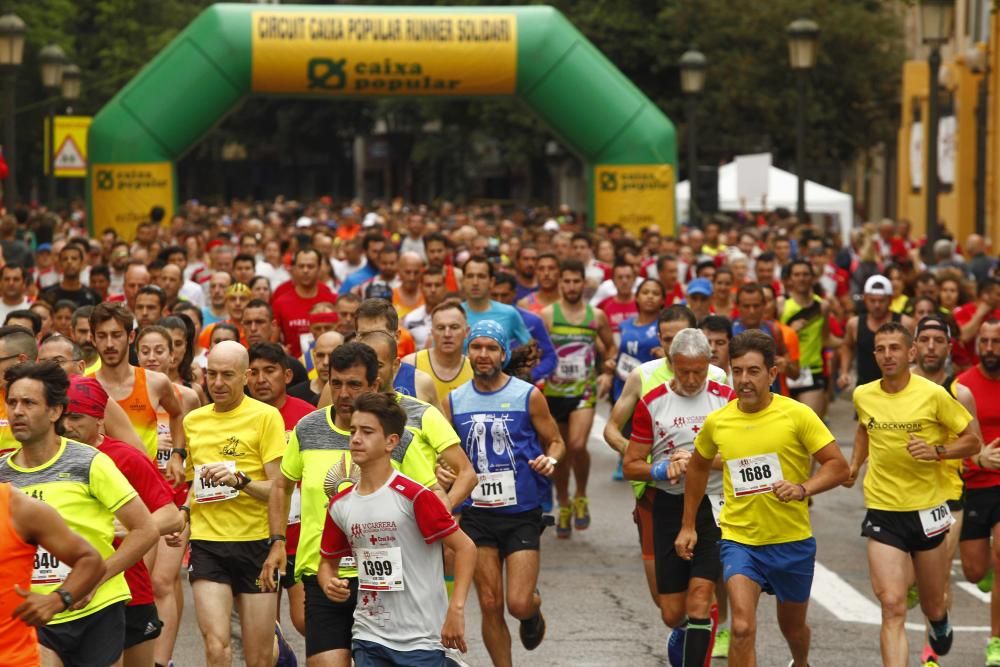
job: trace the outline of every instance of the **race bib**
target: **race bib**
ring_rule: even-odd
[[[402,555],[400,547],[391,547],[378,549],[363,549],[355,551],[358,564],[359,589],[369,591],[404,591]]]
[[[156,456],[156,463],[158,470],[165,471],[171,455],[171,449],[158,448]]]
[[[955,521],[946,503],[935,507],[919,511],[919,516],[924,533],[929,538],[945,533]]]
[[[708,498],[713,515],[714,520],[717,527],[720,527],[720,517],[722,508],[725,503],[723,494],[708,494]]]
[[[478,485],[473,489],[471,496],[474,507],[492,508],[505,507],[517,504],[517,498],[514,472],[511,470],[506,471],[478,474]]]
[[[775,482],[783,479],[781,466],[777,454],[771,453],[757,456],[727,460],[734,496],[737,497],[770,492]]]
[[[619,379],[623,381],[626,381],[630,373],[642,363],[639,360],[628,354],[622,352],[619,356],[616,368],[616,373]]]
[[[205,503],[229,500],[239,495],[239,491],[227,485],[217,482],[213,482],[206,479],[201,476],[202,470],[208,465],[214,464],[203,464],[195,466],[195,475],[193,483],[195,490],[195,501],[199,503]],[[226,466],[231,472],[236,472],[236,463],[233,461],[225,461],[221,463]]]
[[[297,484],[293,489],[293,490],[288,518],[288,524],[292,525],[301,523],[301,492],[300,488]]]
[[[560,356],[558,366],[557,373],[559,381],[566,382],[578,381],[586,379],[590,372],[590,364],[586,351],[568,355],[564,357]]]
[[[808,367],[802,367],[800,370],[799,377],[794,380],[786,376],[786,381],[788,389],[803,389],[810,388],[814,385],[812,370]]]
[[[67,564],[60,561],[52,554],[39,545],[35,553],[31,582],[32,585],[42,585],[59,584],[65,581],[71,571],[71,567]]]
[[[342,557],[340,560],[340,564],[339,567],[343,569],[354,568],[356,567],[356,562],[354,556],[350,556],[346,557]]]

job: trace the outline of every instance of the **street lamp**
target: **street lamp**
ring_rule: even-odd
[[[47,205],[50,209],[54,207],[56,184],[54,172],[54,156],[56,148],[54,144],[54,118],[56,102],[62,87],[64,70],[68,63],[66,55],[62,48],[55,44],[51,44],[44,47],[39,53],[39,60],[41,67],[42,84],[50,98],[48,104],[46,124],[48,136],[46,162],[48,166],[47,185]]]
[[[939,113],[938,80],[941,58],[940,47],[951,37],[954,7],[954,0],[921,0],[919,15],[920,32],[923,43],[930,47],[928,62],[928,112],[926,154],[926,223],[927,247],[931,248],[940,234],[937,212],[939,186],[938,173],[938,135]]]
[[[11,212],[17,203],[16,178],[15,121],[15,91],[17,70],[22,63],[25,39],[27,28],[23,20],[13,13],[6,13],[0,17],[0,68],[4,76],[4,105],[6,110],[4,125],[4,153],[9,171],[5,190],[7,210]]]
[[[790,66],[797,72],[798,99],[796,168],[798,177],[797,190],[797,217],[800,222],[804,221],[806,216],[805,195],[805,101],[807,72],[815,66],[819,28],[817,23],[808,19],[800,18],[789,24],[787,30]]]
[[[697,134],[696,127],[697,98],[703,90],[706,76],[707,60],[703,53],[694,49],[684,52],[678,62],[681,75],[681,89],[685,96],[685,113],[688,130],[687,145],[687,166],[689,178],[689,223],[695,224],[698,213],[696,199],[698,191],[697,186],[697,179],[698,171],[696,141]]]
[[[69,64],[64,67],[61,90],[61,97],[68,101],[75,101],[79,99],[81,92],[81,70],[76,64]]]

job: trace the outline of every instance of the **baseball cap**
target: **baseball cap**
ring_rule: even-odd
[[[863,292],[865,295],[884,296],[891,297],[893,291],[891,283],[887,277],[880,275],[873,275],[868,278],[865,283]]]
[[[560,228],[560,225],[558,221],[554,219],[548,219],[543,225],[543,230],[549,232],[558,232]]]
[[[947,323],[940,316],[931,314],[921,319],[917,325],[916,332],[917,338],[923,331],[930,330],[934,330],[943,332],[946,338],[950,339],[950,331]]]
[[[702,278],[697,278],[689,282],[687,289],[687,295],[700,295],[710,297],[713,295],[713,288],[711,283],[708,279]]]
[[[306,216],[301,216],[296,222],[296,228],[308,228],[313,226],[313,220]]]
[[[42,243],[37,246],[36,252],[51,252],[53,246],[49,243]]]

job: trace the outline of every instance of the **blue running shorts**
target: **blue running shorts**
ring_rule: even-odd
[[[754,546],[723,539],[719,541],[724,581],[737,574],[744,575],[757,583],[765,593],[776,595],[779,602],[803,603],[809,600],[815,565],[816,547],[815,539],[811,537],[803,540],[771,545]]]

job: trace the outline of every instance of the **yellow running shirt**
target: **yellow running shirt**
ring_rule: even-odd
[[[223,485],[212,488],[200,479],[201,467],[207,464],[225,463],[234,471],[240,471],[257,481],[267,480],[263,464],[281,458],[285,449],[285,433],[283,419],[276,408],[245,396],[239,406],[228,412],[215,412],[213,403],[194,410],[187,414],[183,421],[187,442],[187,480],[192,482],[191,527],[193,540],[235,542],[267,539],[269,535],[267,503]]]
[[[811,408],[790,398],[772,394],[772,401],[768,407],[756,413],[746,413],[740,410],[736,400],[708,415],[695,441],[696,450],[705,458],[712,459],[719,453],[723,463],[723,489],[725,502],[720,515],[722,538],[743,544],[757,546],[797,541],[809,538],[812,534],[807,502],[802,501],[783,503],[770,490],[770,484],[781,478],[799,484],[809,479],[812,455],[836,439]]]
[[[900,512],[924,510],[941,504],[951,496],[951,477],[955,471],[944,461],[918,461],[909,454],[907,447],[911,432],[932,446],[942,445],[951,440],[950,434],[960,434],[972,420],[968,411],[941,386],[922,377],[911,375],[910,380],[902,391],[892,394],[885,392],[878,380],[857,387],[853,398],[860,425],[866,427],[869,440],[868,470],[864,482],[865,507],[871,509]]]
[[[415,356],[415,367],[429,375],[433,379],[438,400],[443,405],[447,400],[448,394],[453,390],[464,384],[473,378],[473,370],[469,358],[464,355],[461,369],[453,378],[446,380],[439,377],[433,368],[430,357],[430,350],[419,350]]]
[[[114,513],[138,495],[110,458],[92,447],[61,437],[59,451],[51,460],[40,466],[28,469],[17,466],[10,455],[0,461],[0,482],[8,482],[31,497],[44,502],[57,511],[70,528],[94,547],[105,560],[114,553]],[[60,612],[49,623],[56,624],[80,619],[118,602],[131,600],[131,595],[123,573],[119,573],[100,586],[84,609]],[[31,592],[45,595],[59,588],[70,571],[69,565],[60,563],[39,546],[32,578]]]
[[[391,455],[393,465],[409,477],[424,486],[431,487],[436,483],[436,469],[437,457],[447,448],[460,443],[460,439],[451,424],[438,409],[423,401],[395,392],[396,401],[405,411],[407,415],[406,431]]]

